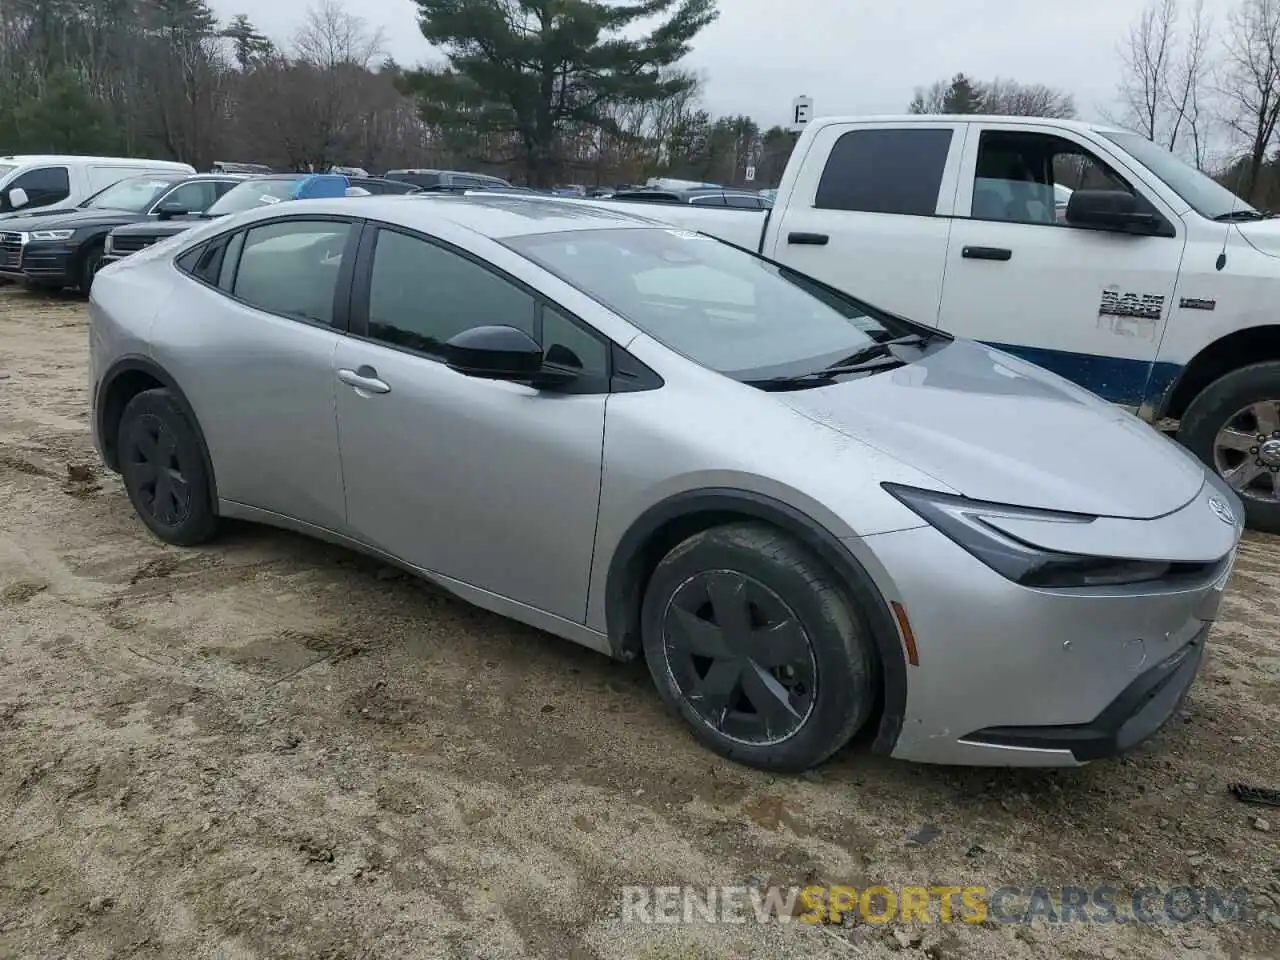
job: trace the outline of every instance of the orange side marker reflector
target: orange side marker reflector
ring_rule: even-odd
[[[898,624],[906,650],[908,663],[913,666],[919,666],[919,661],[915,638],[904,607],[898,601],[892,601],[891,606]]]

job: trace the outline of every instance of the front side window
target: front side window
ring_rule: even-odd
[[[3,201],[3,210],[15,209],[10,201],[10,192],[16,188],[21,188],[27,195],[27,203],[21,209],[26,209],[51,205],[66,200],[70,195],[70,184],[68,168],[59,166],[38,168],[23,173],[10,182],[0,196]]]
[[[247,229],[235,274],[232,292],[235,297],[258,309],[292,318],[328,326],[333,326],[335,295],[341,263],[351,226],[348,222],[289,220]]]
[[[162,196],[158,201],[158,205],[173,205],[189,212],[202,212],[214,203],[217,198],[217,189],[214,181],[192,181],[181,186]]]
[[[798,374],[824,367],[884,340],[914,332],[913,328],[877,313],[788,269],[704,235],[676,229],[624,228],[576,231],[516,237],[503,241],[512,249],[570,283],[669,348],[706,367],[743,381]]]
[[[833,147],[819,182],[814,207],[821,209],[931,217],[936,213],[943,174],[951,147],[952,130],[913,126],[913,128],[854,130],[841,135]]]
[[[1132,194],[1131,186],[1107,165],[1086,149],[1070,140],[1048,134],[988,130],[981,133],[970,216],[977,219],[1029,224],[1065,225],[1066,201],[1075,189],[1123,191]]]
[[[388,230],[378,231],[370,281],[368,316],[368,335],[375,340],[439,357],[444,343],[462,331],[484,325],[510,325],[535,336],[536,303],[533,297],[513,284],[467,258],[419,238]]]

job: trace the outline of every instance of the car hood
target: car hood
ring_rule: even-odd
[[[0,221],[5,232],[28,232],[36,230],[76,229],[90,227],[106,227],[135,222],[144,215],[122,211],[84,210],[77,209],[59,214],[36,215]]]
[[[1263,253],[1275,257],[1280,257],[1280,217],[1264,220],[1252,221],[1236,224],[1236,229],[1251,246]]]
[[[5,224],[4,229],[9,230],[7,224],[18,219],[42,218],[52,216],[62,216],[81,212],[81,208],[75,207],[55,207],[53,208],[39,208],[28,211],[19,210],[0,213],[0,224]]]
[[[119,227],[113,232],[117,235],[143,234],[149,237],[154,236],[164,237],[174,235],[185,231],[200,224],[208,222],[208,218],[192,217],[176,218],[163,221],[154,219],[143,222],[134,223]]]
[[[1151,518],[1176,510],[1196,496],[1205,482],[1205,469],[1150,426],[1054,374],[1006,354],[969,341],[957,340],[911,364],[885,373],[820,388],[773,394],[777,399],[815,421],[900,459],[964,496],[989,502],[1110,517]]]

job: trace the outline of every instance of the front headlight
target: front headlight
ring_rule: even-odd
[[[32,231],[29,235],[31,240],[38,241],[58,241],[70,239],[75,233],[75,229],[68,229],[64,230],[54,230]]]
[[[1009,536],[986,522],[986,518],[1005,518],[1052,522],[1088,524],[1097,519],[1092,516],[987,503],[932,491],[885,483],[884,489],[940,532],[1007,579],[1028,587],[1057,588],[1112,586],[1149,582],[1180,572],[1182,567],[1198,567],[1202,565],[1059,553],[1034,546]]]

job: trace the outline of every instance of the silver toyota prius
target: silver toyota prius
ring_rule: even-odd
[[[706,746],[739,762],[778,771],[820,764],[865,727],[874,750],[906,760],[983,765],[1072,766],[1121,752],[1149,736],[1174,714],[1198,672],[1241,536],[1241,502],[1208,469],[1141,421],[1034,365],[866,305],[813,279],[716,239],[582,201],[490,194],[312,200],[267,207],[197,227],[101,271],[91,289],[93,434],[106,465],[119,473],[138,516],[164,542],[194,546],[215,536],[221,517],[278,525],[365,551],[438,583],[463,599],[623,660],[644,657],[661,697]]]

